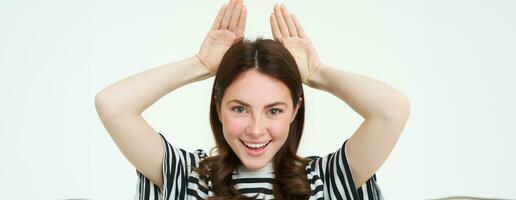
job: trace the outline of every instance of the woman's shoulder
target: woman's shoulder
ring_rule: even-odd
[[[320,159],[322,158],[319,156],[308,156],[304,158],[307,163],[308,163],[308,167],[309,166],[313,164],[319,160]]]
[[[306,156],[308,157],[304,157],[305,163],[306,163],[305,170],[307,174],[307,175],[312,174],[315,172],[316,172],[317,166],[317,162],[320,161],[321,157],[319,156]]]
[[[208,156],[206,152],[207,151],[205,151],[202,149],[196,149],[193,153],[199,157],[201,161],[202,160],[204,159]]]
[[[202,149],[199,148],[193,151],[194,152],[176,146],[168,141],[164,135],[160,132],[156,132],[161,136],[164,147],[163,150],[165,151],[163,152],[166,157],[166,158],[179,161],[184,161],[191,160],[196,161],[197,164],[200,160],[201,160],[207,157],[207,153]],[[182,157],[182,159],[177,159],[177,156]]]

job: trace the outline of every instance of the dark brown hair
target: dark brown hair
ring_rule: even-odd
[[[298,157],[297,152],[302,134],[304,122],[304,97],[301,77],[294,58],[283,45],[270,39],[257,38],[253,43],[246,39],[235,43],[226,53],[222,59],[213,84],[210,108],[210,121],[212,130],[216,143],[217,155],[207,157],[200,162],[199,168],[192,168],[200,174],[201,180],[206,181],[211,180],[213,189],[215,195],[209,200],[238,199],[255,199],[241,195],[235,188],[232,178],[232,172],[238,165],[242,164],[225,139],[223,135],[222,125],[217,112],[217,106],[220,106],[225,91],[239,74],[247,70],[254,68],[260,72],[281,81],[290,89],[294,110],[301,96],[301,104],[294,120],[290,125],[289,132],[286,142],[278,151],[272,160],[275,177],[273,183],[273,194],[275,199],[309,199],[311,192],[305,170],[310,159]]]

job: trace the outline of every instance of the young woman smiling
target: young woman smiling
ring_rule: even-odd
[[[333,68],[321,63],[315,50],[296,17],[290,14],[284,5],[275,5],[270,20],[274,40],[259,38],[252,42],[243,38],[247,13],[246,8],[241,0],[233,0],[222,6],[198,53],[192,57],[173,63],[164,65],[126,78],[111,85],[98,93],[95,100],[97,111],[106,129],[126,158],[135,166],[138,177],[137,199],[384,199],[376,181],[376,172],[387,158],[397,142],[409,116],[410,108],[408,99],[394,88],[382,82],[357,74]],[[206,79],[215,76],[210,107],[210,123],[216,143],[216,154],[210,156],[202,149],[190,152],[172,145],[161,133],[154,130],[141,115],[143,111],[163,96],[187,84]],[[305,102],[302,84],[331,93],[345,102],[365,119],[353,135],[349,139],[342,138],[344,144],[336,151],[323,156],[299,157],[297,152],[303,129],[305,110]]]

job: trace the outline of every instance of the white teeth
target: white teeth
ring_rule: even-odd
[[[259,148],[263,147],[269,143],[269,142],[264,143],[260,144],[253,144],[244,142],[245,145],[251,148]]]

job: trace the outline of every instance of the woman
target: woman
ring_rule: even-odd
[[[126,78],[106,88],[96,96],[96,109],[105,127],[126,158],[135,166],[138,177],[138,191],[134,199],[383,199],[374,175],[393,149],[409,116],[410,108],[407,98],[395,89],[382,82],[367,77],[333,68],[321,63],[316,52],[296,17],[290,14],[284,5],[280,6],[275,5],[270,20],[274,40],[258,39],[253,42],[243,39],[247,12],[241,0],[232,0],[221,8],[198,53],[187,59],[158,67]],[[217,154],[208,156],[201,148],[192,153],[176,147],[167,141],[164,136],[148,125],[141,115],[144,110],[163,96],[184,85],[206,79],[215,75],[210,108],[210,122],[216,142]],[[303,83],[311,87],[329,92],[346,102],[365,119],[358,129],[336,152],[321,157],[315,156],[300,159],[296,154],[302,134],[304,118],[304,97],[302,87]]]

